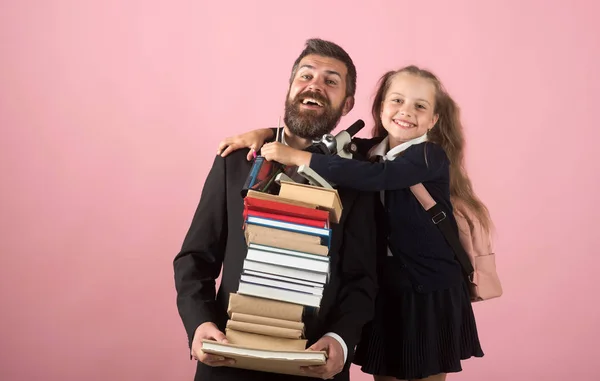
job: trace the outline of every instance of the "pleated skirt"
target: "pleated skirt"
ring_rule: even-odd
[[[418,379],[441,373],[462,372],[461,361],[473,357],[483,357],[483,352],[479,341],[476,324],[466,283],[462,282],[451,288],[425,293],[416,292],[408,280],[400,281],[382,283],[376,302],[376,312],[373,321],[366,326],[356,350],[353,362],[361,367],[362,372],[374,375],[391,376],[403,380]]]

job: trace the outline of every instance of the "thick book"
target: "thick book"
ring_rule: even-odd
[[[316,286],[300,284],[295,282],[292,282],[286,279],[275,279],[268,277],[259,276],[250,274],[245,274],[243,273],[240,278],[240,282],[250,283],[284,289],[322,296],[323,292],[323,286]]]
[[[320,237],[322,241],[321,243],[329,248],[330,247],[331,229],[329,228],[321,228],[294,223],[287,222],[275,219],[251,216],[248,216],[245,221],[249,226],[251,224],[279,229],[287,231],[312,235]]]
[[[238,288],[238,294],[279,301],[286,302],[303,306],[314,307],[319,308],[321,303],[322,296],[295,291],[286,289],[278,288],[240,281]]]
[[[230,318],[234,312],[250,315],[254,315],[292,321],[301,322],[303,314],[303,306],[295,304],[249,296],[235,293],[230,293],[228,308],[227,312]]]
[[[315,204],[329,212],[330,216],[329,220],[333,223],[339,223],[340,221],[343,209],[339,195],[337,190],[325,188],[317,186],[286,181],[281,181],[280,184],[279,196],[287,199],[291,199],[311,204]]]
[[[324,273],[329,273],[329,261],[322,261],[308,257],[309,254],[301,255],[304,253],[296,252],[298,254],[283,253],[271,251],[249,248],[246,255],[246,259],[257,262],[268,263],[285,267],[301,269]],[[322,256],[311,255],[316,258],[330,258]]]
[[[247,209],[245,208],[243,212],[243,217],[245,221],[249,216],[269,219],[286,222],[303,225],[321,228],[329,228],[328,219],[319,220],[301,217],[286,215],[286,214],[270,212],[259,210]]]
[[[328,247],[320,244],[309,243],[296,240],[283,239],[275,235],[266,235],[248,234],[246,242],[249,246],[251,243],[258,244],[303,252],[320,255],[327,256],[329,253]]]
[[[225,333],[227,340],[232,344],[257,349],[279,350],[288,351],[302,351],[306,349],[308,340],[304,339],[291,339],[264,335],[238,331],[226,328]]]
[[[329,262],[330,258],[326,256],[316,255],[309,253],[303,252],[299,250],[292,250],[280,247],[270,245],[266,245],[255,243],[250,243],[248,246],[249,249],[254,249],[273,252],[291,255],[300,256],[323,262]]]
[[[202,352],[221,356],[235,360],[235,364],[228,366],[231,367],[252,370],[274,373],[303,376],[307,375],[301,371],[301,367],[323,365],[327,362],[327,354],[323,351],[316,351],[272,350],[252,348],[245,346],[233,344],[222,343],[210,340],[202,340]]]
[[[317,236],[302,233],[283,230],[265,226],[245,224],[244,229],[244,233],[247,241],[257,236],[269,236],[282,241],[294,241],[311,244],[320,244],[321,238]]]
[[[314,287],[319,288],[323,288],[324,283],[311,281],[281,275],[277,272],[273,273],[275,274],[270,273],[266,273],[249,269],[243,269],[242,276],[246,275],[269,279],[277,280],[295,284]]]
[[[278,337],[292,339],[303,339],[303,331],[299,329],[286,328],[254,323],[246,322],[242,322],[229,319],[226,324],[226,328],[242,332],[253,333],[268,336]]]
[[[245,314],[237,312],[233,312],[231,316],[231,320],[241,322],[245,322],[266,325],[277,327],[287,328],[304,331],[304,323],[289,320],[277,319],[262,316]]]
[[[243,271],[254,271],[266,274],[278,275],[300,280],[323,284],[327,283],[329,274],[328,273],[312,271],[304,269],[288,267],[278,265],[270,263],[260,262],[244,259]]]
[[[286,216],[318,221],[327,221],[329,218],[329,212],[325,210],[313,208],[281,202],[274,200],[268,200],[254,197],[250,195],[244,199],[244,204],[245,210],[250,211],[262,212],[276,214]]]
[[[248,190],[246,197],[251,197],[260,199],[265,200],[270,200],[290,205],[300,206],[313,209],[318,209],[319,207],[317,204],[304,202],[292,199],[285,198],[275,194],[266,193],[258,191],[252,190]]]

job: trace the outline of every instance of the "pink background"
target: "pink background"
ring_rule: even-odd
[[[465,361],[463,374],[448,379],[481,380],[596,379],[599,333],[597,232],[600,200],[597,122],[600,56],[599,6],[593,1],[437,1],[364,1],[351,6],[349,1],[293,2],[278,1],[248,2],[159,1],[5,0],[0,3],[0,163],[2,170],[0,213],[0,380],[90,380],[192,380],[194,363],[189,360],[185,334],[176,310],[172,263],[187,230],[218,142],[227,135],[274,124],[282,113],[290,67],[308,37],[318,36],[338,42],[352,54],[359,72],[356,108],[340,124],[344,128],[361,117],[370,125],[369,109],[377,78],[385,71],[413,62],[435,70],[462,107],[468,138],[468,166],[477,191],[490,207],[497,229],[498,267],[504,283],[505,297],[474,306],[486,357]],[[354,380],[372,379],[354,368]]]

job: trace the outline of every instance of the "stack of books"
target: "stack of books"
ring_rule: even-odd
[[[303,313],[305,308],[319,309],[330,271],[330,265],[331,223],[338,223],[341,216],[342,207],[336,190],[290,182],[283,181],[278,195],[249,190],[244,199],[244,233],[248,248],[237,292],[230,295],[227,324],[225,334],[230,344],[206,342],[202,345],[204,351],[236,359],[234,367],[280,373],[301,375],[300,366],[325,364],[327,354],[317,351],[306,351],[307,340],[304,335]]]

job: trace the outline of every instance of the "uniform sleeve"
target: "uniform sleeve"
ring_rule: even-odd
[[[179,253],[174,257],[174,277],[177,296],[177,307],[187,333],[190,347],[196,328],[204,322],[215,321],[216,315],[216,288],[215,281],[220,273],[223,261],[227,236],[227,224],[225,178],[225,160],[217,155],[205,182],[201,196],[190,226]]]
[[[340,249],[341,267],[341,281],[339,293],[337,299],[337,305],[328,330],[335,333],[341,337],[349,350],[353,351],[359,340],[364,325],[370,321],[374,314],[374,307],[377,290],[376,245],[375,217],[373,205],[374,195],[370,193],[364,193],[358,196],[346,220],[343,231],[343,244]]]
[[[401,155],[392,160],[379,163],[374,163],[343,158],[339,156],[312,154],[310,163],[310,167],[327,180],[332,182],[341,187],[346,187],[358,190],[374,192],[378,191],[402,189],[420,183],[433,180],[450,164],[442,148],[435,144],[422,144],[410,147]]]

